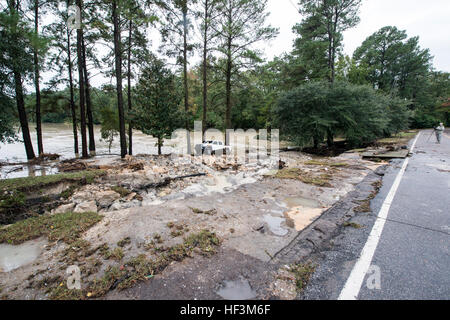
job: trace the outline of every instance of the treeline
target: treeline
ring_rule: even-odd
[[[410,127],[425,128],[436,126],[440,121],[449,123],[450,109],[444,104],[450,96],[450,73],[435,72],[432,67],[432,58],[428,49],[421,49],[418,37],[408,38],[406,32],[391,26],[384,27],[367,38],[351,57],[342,54],[343,32],[356,26],[359,22],[358,13],[362,1],[355,0],[316,1],[310,0],[300,0],[300,11],[304,17],[303,21],[295,26],[294,30],[298,36],[291,53],[274,62],[274,68],[278,68],[283,92],[274,109],[273,125],[277,126],[285,136],[301,145],[313,144],[316,149],[324,140],[331,148],[336,136],[343,137],[351,146],[364,145],[382,137],[388,137]]]
[[[121,156],[133,153],[132,128],[157,137],[159,151],[165,138],[176,128],[192,129],[194,120],[202,120],[204,128],[279,128],[285,137],[303,146],[310,145],[317,147],[325,141],[331,147],[336,137],[343,137],[353,145],[365,144],[383,136],[387,136],[409,127],[431,127],[441,121],[449,123],[448,99],[450,95],[450,74],[433,70],[429,50],[420,48],[418,37],[408,38],[406,32],[390,26],[381,29],[366,39],[351,57],[342,54],[343,32],[359,24],[360,0],[302,0],[298,2],[301,22],[293,27],[296,37],[292,51],[265,62],[255,43],[266,43],[277,36],[277,29],[267,24],[267,0],[178,0],[160,1],[114,0],[2,0],[0,19],[1,50],[0,104],[0,139],[4,142],[15,137],[14,127],[18,118],[28,159],[35,158],[27,121],[36,121],[39,155],[44,152],[40,123],[69,121],[73,124],[75,154],[85,157],[95,153],[94,124],[102,124],[102,138],[111,142],[116,138],[120,139]],[[149,30],[159,30],[163,42],[158,53],[151,51]],[[95,89],[91,84],[92,77],[99,73],[112,83]],[[45,71],[56,75],[44,84],[41,75]],[[41,26],[44,15],[51,16],[51,23]],[[194,54],[202,59],[197,65],[192,64]],[[26,93],[24,83],[34,88]]]

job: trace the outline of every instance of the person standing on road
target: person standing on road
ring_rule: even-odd
[[[441,144],[442,135],[445,130],[445,126],[444,128],[443,122],[442,124],[441,122],[439,126],[435,128],[436,137],[437,139],[437,143]]]

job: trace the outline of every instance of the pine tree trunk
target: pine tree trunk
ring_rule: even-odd
[[[37,48],[34,48],[34,61],[35,83],[36,104],[35,108],[36,117],[36,128],[38,148],[38,154],[41,155],[44,153],[43,144],[42,134],[41,117],[41,104],[40,87],[39,80],[40,82],[40,77],[39,62]],[[35,33],[38,34],[39,20],[39,0],[34,1],[35,25]]]
[[[128,88],[128,111],[130,119],[128,124],[129,128],[128,136],[129,138],[129,155],[133,155],[132,142],[132,136],[133,124],[131,118],[132,105],[131,96],[131,56],[132,34],[132,22],[130,19],[129,24],[129,29],[128,50],[128,71],[127,78],[128,84],[127,82]]]
[[[227,49],[226,71],[225,75],[226,79],[226,102],[225,123],[225,127],[226,131],[231,128],[231,87],[232,65],[232,32],[230,29],[227,39],[226,49]],[[231,28],[233,22],[232,9],[230,6],[227,13],[228,27]],[[226,132],[225,139],[225,144],[230,146],[230,138],[228,132]]]
[[[87,126],[88,124],[89,142],[89,153],[91,156],[95,156],[96,150],[95,144],[94,127],[93,121],[92,108],[90,92],[89,75],[87,69],[86,49],[84,39],[84,35],[82,38],[83,67],[84,78],[85,86],[86,107],[86,111],[88,120]]]
[[[80,124],[82,147],[82,158],[88,158],[87,138],[86,133],[86,121],[85,98],[85,94],[83,69],[83,60],[82,45],[83,33],[82,29],[77,29],[77,54],[79,82],[79,101],[80,107]],[[80,9],[82,14],[82,0],[76,0],[76,4]]]
[[[208,21],[208,0],[205,0],[205,18],[204,31],[203,54],[203,106],[202,129],[203,136],[206,130],[207,114],[207,59],[207,49]]]
[[[22,78],[20,74],[17,70],[14,70],[15,88],[16,100],[21,127],[24,144],[27,157],[28,160],[31,160],[35,158],[35,154],[33,148],[31,140],[27,117],[25,107],[23,92]]]
[[[329,129],[327,129],[327,145],[330,149],[331,148],[334,146],[334,136],[333,132]]]
[[[162,155],[162,150],[163,138],[158,138],[158,155]]]
[[[188,30],[187,25],[187,7],[186,2],[183,8],[183,22],[184,26],[183,39],[183,67],[184,73],[183,77],[184,87],[184,104],[186,116],[185,128],[187,131],[187,153],[191,155],[191,146],[189,128],[188,111],[189,113],[189,100],[187,72],[187,34]]]
[[[74,95],[73,74],[72,75],[73,70],[71,56],[71,50],[70,31],[71,30],[67,29],[67,43],[68,65],[69,80],[70,98],[70,105],[72,116],[73,131],[74,141],[74,149],[75,157],[79,157],[78,136],[77,126],[76,107],[74,99]]]
[[[15,96],[18,112],[22,133],[27,159],[31,160],[35,158],[35,154],[34,152],[29,129],[27,116],[25,108],[23,88],[22,77],[19,71],[15,65],[13,68],[13,72],[15,88]],[[18,11],[20,5],[13,0],[8,2],[9,8],[11,15]],[[17,44],[13,40],[13,45]]]
[[[337,47],[336,40],[337,26],[339,17],[338,10],[337,12],[338,8],[336,6],[334,9],[334,16],[335,18],[333,22],[332,47],[331,45],[332,52],[331,57],[331,65],[330,63],[331,69],[331,83],[334,83],[334,81],[336,77],[336,45]]]
[[[114,43],[115,65],[116,80],[119,120],[121,155],[122,159],[126,156],[127,152],[127,147],[125,126],[124,111],[123,101],[122,82],[122,71],[121,40],[118,8],[116,0],[113,0],[112,5],[112,11],[114,30]]]
[[[319,140],[315,135],[313,138],[313,146],[315,150],[317,150],[319,146]]]
[[[226,108],[225,125],[225,129],[231,129],[231,81],[232,63],[231,58],[232,60],[231,53],[231,38],[229,38],[228,43],[228,54],[227,58],[226,77]],[[229,136],[227,132],[226,135],[226,139],[225,143],[226,145],[230,145]]]

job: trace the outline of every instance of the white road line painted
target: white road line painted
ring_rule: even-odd
[[[357,298],[366,274],[370,266],[379,241],[393,200],[409,162],[409,158],[406,158],[399,173],[398,173],[394,182],[388,194],[383,203],[373,227],[366,243],[357,262],[356,262],[348,279],[337,300],[356,300]],[[417,141],[421,133],[420,131],[412,145],[410,152],[413,152]]]

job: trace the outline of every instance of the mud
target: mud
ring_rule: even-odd
[[[275,291],[280,265],[273,262],[275,257],[297,238],[298,234],[349,193],[377,166],[352,154],[346,154],[332,160],[349,164],[339,168],[304,165],[312,157],[296,152],[288,152],[280,155],[288,168],[301,168],[306,171],[318,173],[329,172],[333,188],[322,188],[295,180],[281,180],[273,177],[268,164],[244,164],[238,168],[231,166],[226,170],[217,170],[214,164],[175,162],[169,157],[142,156],[128,161],[143,161],[142,170],[135,171],[118,158],[91,159],[89,165],[107,168],[108,174],[98,183],[81,187],[64,205],[91,201],[104,216],[103,220],[86,232],[83,238],[94,248],[105,244],[113,250],[124,238],[129,238],[129,243],[123,251],[124,260],[146,252],[148,245],[160,238],[162,247],[170,247],[181,243],[184,236],[206,229],[216,233],[222,241],[220,252],[209,258],[196,255],[193,259],[172,263],[162,274],[123,292],[113,291],[104,298],[111,299],[221,299],[229,297],[240,298],[281,298],[292,297],[296,292]],[[36,289],[27,278],[40,274],[43,266],[64,278],[65,265],[60,258],[66,247],[63,243],[53,244],[32,263],[0,275],[0,285],[11,298],[49,298],[46,294]],[[144,188],[150,184],[172,177],[192,174],[205,172],[205,176],[195,177],[174,181],[161,188]],[[113,194],[111,187],[120,186],[129,190],[142,190],[125,196]],[[88,281],[94,276],[101,276],[111,261],[102,261],[103,265],[83,280]],[[182,232],[174,234],[170,225],[183,225]],[[91,261],[86,259],[77,263],[89,269]],[[247,294],[237,297],[237,291]],[[108,203],[106,195],[110,196],[112,202]],[[38,278],[46,276],[44,271]],[[291,283],[286,288],[293,288]]]

